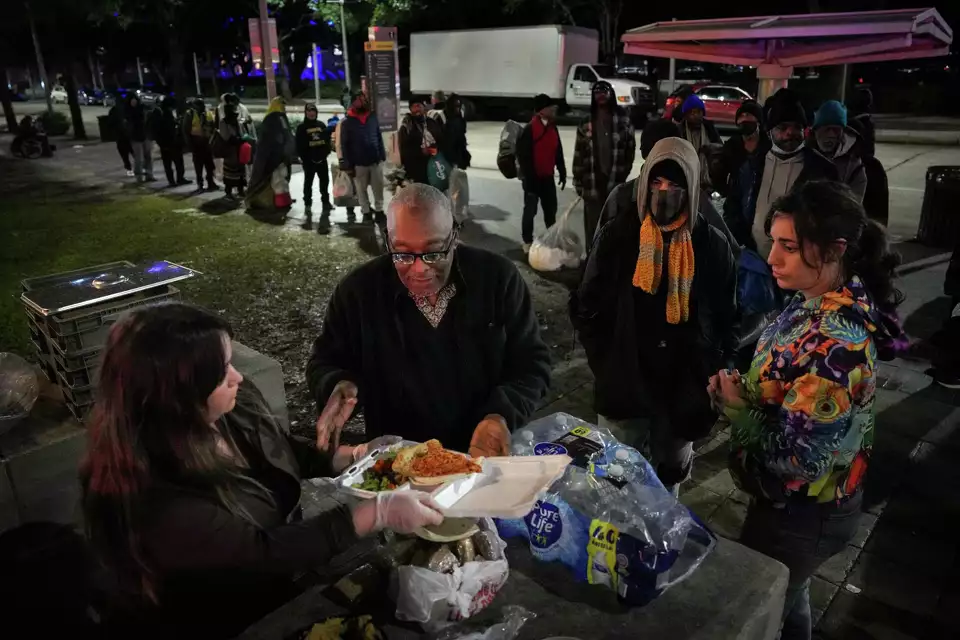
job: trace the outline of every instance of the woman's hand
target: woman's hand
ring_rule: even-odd
[[[396,490],[380,492],[375,499],[366,501],[357,506],[353,512],[353,523],[358,536],[362,536],[384,529],[390,529],[398,533],[409,534],[424,526],[437,525],[443,522],[443,515],[439,512],[440,508],[426,492],[417,491]]]
[[[722,407],[743,408],[746,404],[742,396],[742,381],[739,371],[735,370],[721,370],[718,374],[718,380],[719,388],[716,395],[718,402],[722,403]]]

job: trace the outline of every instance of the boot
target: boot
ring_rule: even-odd
[[[208,181],[208,191],[217,191],[221,188],[214,182],[213,178],[209,178]]]
[[[374,216],[372,211],[370,212],[363,213],[362,220],[362,224],[372,224],[374,221]]]
[[[322,210],[325,215],[329,215],[332,212],[333,208],[329,200],[324,197],[322,205]]]
[[[317,233],[323,235],[329,234],[331,229],[330,219],[328,214],[322,214],[318,221]]]

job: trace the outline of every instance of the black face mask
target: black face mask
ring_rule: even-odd
[[[758,130],[758,122],[748,122],[742,122],[737,125],[739,131],[742,136],[747,137],[754,135]]]
[[[681,212],[685,202],[686,190],[681,188],[664,190],[652,188],[650,190],[650,210],[654,220],[660,226],[666,225],[673,221]]]

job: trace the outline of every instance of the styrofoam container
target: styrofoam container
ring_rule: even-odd
[[[417,444],[409,441],[404,441],[389,446],[375,449],[369,452],[366,456],[349,467],[334,480],[335,485],[344,493],[361,498],[375,498],[378,492],[361,489],[354,486],[362,483],[364,472],[375,464],[380,456],[399,449]],[[393,490],[407,490],[411,488],[408,481]]]

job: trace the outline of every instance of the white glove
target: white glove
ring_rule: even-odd
[[[440,507],[433,500],[429,494],[419,491],[391,491],[378,493],[376,499],[376,516],[374,530],[388,528],[398,533],[412,533],[419,528],[430,525],[437,525],[443,522],[443,516],[439,511]]]

